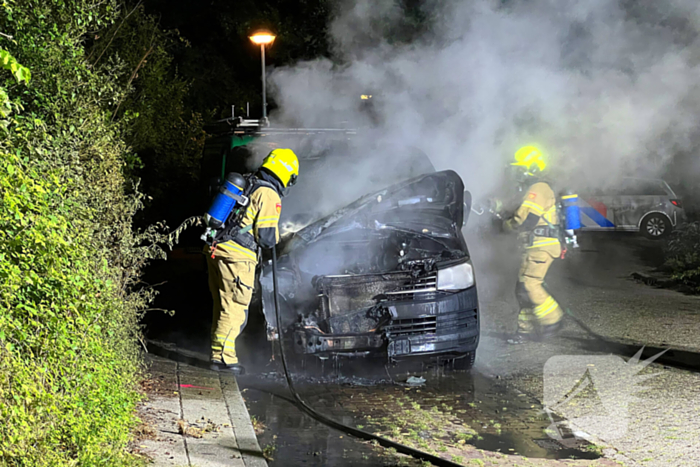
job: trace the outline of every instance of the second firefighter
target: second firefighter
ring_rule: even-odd
[[[542,173],[546,168],[546,164],[539,150],[531,146],[526,146],[515,153],[515,161],[512,165],[523,187],[521,203],[512,216],[504,221],[504,228],[508,231],[517,232],[522,248],[521,264],[515,291],[520,310],[518,316],[518,329],[514,338],[509,340],[512,345],[530,340],[547,338],[559,330],[563,316],[561,307],[544,286],[545,276],[555,259],[560,258],[562,249],[556,197],[549,183],[542,178]]]

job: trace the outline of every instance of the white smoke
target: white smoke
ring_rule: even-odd
[[[660,177],[685,186],[685,195],[700,196],[696,181],[700,172],[698,117],[700,113],[700,42],[700,3],[694,0],[360,0],[341,3],[328,30],[333,44],[333,56],[274,69],[269,77],[278,109],[272,116],[273,121],[289,126],[326,127],[354,125],[367,128],[352,143],[356,154],[373,154],[374,165],[365,162],[345,172],[346,177],[332,177],[315,198],[301,201],[331,209],[378,188],[373,175],[383,170],[382,161],[395,160],[422,149],[437,169],[457,170],[476,201],[506,193],[503,169],[520,146],[535,144],[546,154],[557,187],[584,190],[588,186],[613,185],[623,176]],[[515,240],[491,238],[484,246],[479,238],[469,239],[477,270],[485,319],[513,331],[516,307],[512,294],[518,268]],[[362,111],[360,94],[373,94],[374,116]],[[410,1],[422,5],[419,9],[404,7]]]
[[[389,0],[361,0],[341,5],[329,29],[334,46],[334,59],[323,58],[273,70],[270,79],[279,110],[272,118],[283,123],[310,127],[339,125],[342,120],[369,125],[367,114],[359,111],[359,94],[373,94],[379,124],[357,151],[383,151],[378,157],[399,157],[414,147],[426,152],[438,170],[450,168],[458,171],[476,199],[499,188],[504,166],[521,145],[534,144],[543,149],[559,178],[611,182],[624,175],[661,175],[678,154],[690,153],[697,145],[698,112],[700,108],[698,28],[700,24],[700,4],[693,0],[593,0],[431,1],[409,15],[400,2]],[[411,16],[418,14],[424,19],[417,26]],[[700,171],[697,163],[689,162],[689,168]]]

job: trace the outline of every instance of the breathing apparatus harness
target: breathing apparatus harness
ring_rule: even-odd
[[[541,218],[548,224],[543,226],[538,226],[531,230],[528,239],[528,246],[532,246],[536,237],[554,238],[558,239],[561,246],[561,253],[560,258],[564,259],[567,252],[567,247],[569,240],[562,225],[563,219],[559,216],[560,224],[554,225],[542,216]],[[559,210],[557,207],[557,213],[559,214]]]
[[[225,182],[221,187],[210,208],[205,215],[205,220],[207,227],[201,238],[215,250],[217,244],[231,240],[248,249],[258,253],[259,247],[251,231],[254,223],[242,228],[242,221],[250,202],[250,197],[258,188],[265,187],[278,191],[277,187],[272,183],[262,179],[254,174],[241,175],[237,173],[230,173]]]

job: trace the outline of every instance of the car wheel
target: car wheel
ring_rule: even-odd
[[[453,369],[457,371],[467,371],[471,369],[475,363],[476,353],[477,352],[473,351],[468,353],[463,357],[455,359],[453,365]]]
[[[671,233],[672,226],[668,218],[661,214],[655,213],[649,215],[642,220],[640,232],[647,238],[652,239],[660,239],[665,237]]]

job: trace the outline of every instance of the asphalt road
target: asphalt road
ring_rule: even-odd
[[[567,429],[604,447],[604,459],[617,460],[629,466],[700,466],[700,375],[654,364],[648,366],[627,364],[637,344],[681,348],[700,352],[700,298],[642,284],[630,279],[631,272],[652,270],[661,260],[660,244],[629,234],[587,234],[581,239],[582,247],[567,259],[555,262],[547,278],[548,288],[560,302],[598,334],[616,342],[632,344],[629,354],[610,355],[609,350],[569,319],[561,335],[546,342],[509,346],[504,338],[515,330],[517,309],[513,292],[519,264],[517,245],[512,237],[487,235],[480,238],[470,231],[466,232],[477,275],[482,321],[482,335],[474,374],[428,375],[427,387],[406,392],[404,398],[387,397],[397,387],[382,380],[355,391],[353,381],[319,381],[307,386],[306,394],[316,406],[341,419],[363,425],[371,412],[384,423],[372,428],[391,436],[391,426],[408,423],[398,439],[436,450],[449,449],[456,458],[489,460],[501,465],[560,465],[556,450],[578,442],[567,437],[549,445],[546,440],[558,436],[557,428],[570,422]],[[267,421],[269,441],[287,439],[278,446],[278,459],[304,458],[306,465],[344,465],[377,460],[365,447],[355,446],[343,435],[318,426],[278,399],[275,403],[250,393],[249,411]],[[156,306],[177,310],[174,318],[152,311],[147,321],[150,335],[206,354],[210,315],[206,276],[196,250],[181,263],[176,278],[152,274],[151,282],[169,279]],[[262,334],[248,336],[248,342],[263,341],[263,345],[252,345],[243,360],[271,375],[276,371],[275,363],[267,364],[270,353]],[[319,443],[312,449],[301,448],[293,441],[300,428],[314,434]],[[439,415],[450,426],[447,437],[431,439],[428,433],[439,433],[442,428],[428,423]],[[478,433],[470,442],[477,450],[468,450],[455,439],[462,429]],[[395,400],[398,407],[421,407],[423,419],[416,419],[416,411],[385,410]],[[495,457],[488,454],[497,445],[522,457]],[[273,391],[285,391],[283,380],[273,376]],[[363,394],[361,409],[354,408],[355,392]],[[331,454],[341,442],[346,443],[334,462]],[[550,420],[565,420],[543,433]],[[412,432],[426,435],[418,440],[408,437]],[[166,263],[159,265],[161,273],[173,267]],[[350,462],[347,452],[362,452]],[[655,374],[646,381],[634,376]],[[515,415],[503,418],[503,408]],[[259,382],[251,380],[243,385],[257,386]],[[279,424],[281,412],[287,421]],[[346,377],[354,372],[345,368]],[[440,399],[439,407],[430,403]],[[421,431],[411,425],[427,427]]]
[[[547,408],[561,403],[552,410],[570,419],[575,419],[573,429],[610,448],[605,452],[628,465],[661,466],[700,466],[700,374],[653,364],[647,367],[626,363],[633,355],[610,355],[602,345],[569,319],[561,335],[546,342],[511,346],[504,342],[503,335],[514,331],[517,310],[513,290],[518,264],[517,253],[509,237],[490,237],[487,242],[470,239],[479,282],[484,334],[477,357],[477,369],[493,377],[503,378],[510,387],[539,399]],[[630,278],[630,273],[652,271],[661,261],[660,244],[632,234],[600,234],[583,235],[581,249],[565,260],[555,262],[547,278],[548,288],[557,299],[596,333],[613,341],[700,351],[700,298],[642,284]],[[589,385],[573,398],[566,399],[567,391],[575,392],[580,378]],[[653,375],[645,380],[634,375]]]

